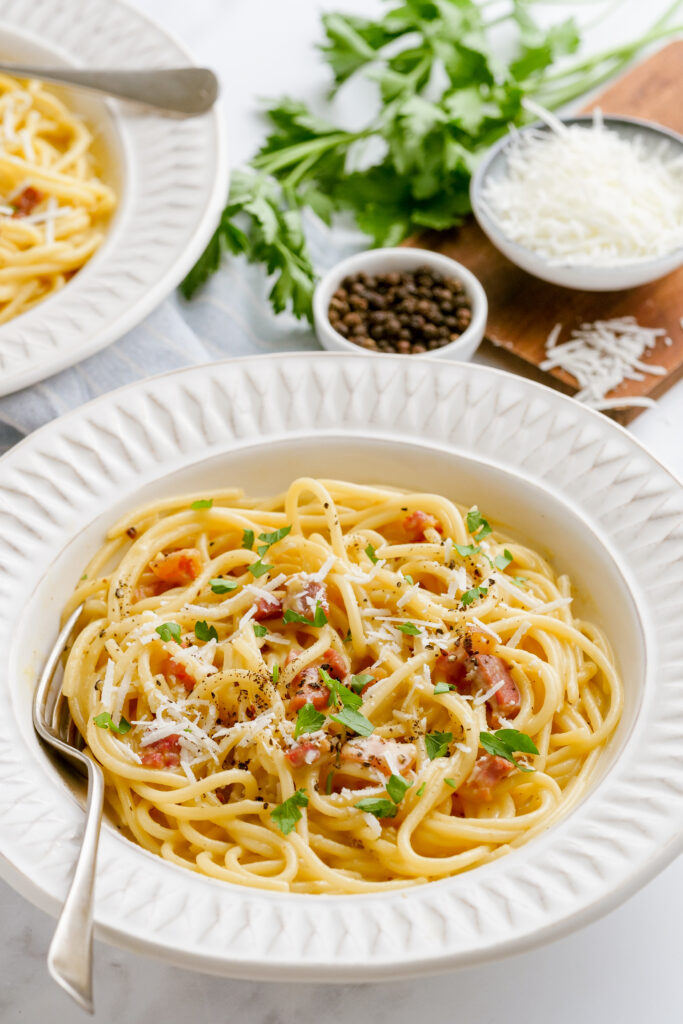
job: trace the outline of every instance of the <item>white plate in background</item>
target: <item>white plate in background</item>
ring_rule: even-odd
[[[118,101],[98,99],[80,90],[59,89],[71,107],[85,117],[91,130],[100,131],[100,141],[109,161],[103,176],[117,191],[118,206],[100,249],[60,292],[0,327],[0,395],[11,393],[45,378],[110,344],[137,324],[163,300],[194,264],[215,228],[229,188],[223,122],[219,104],[200,118],[182,119],[166,117]],[[100,68],[137,69],[183,66],[194,62],[183,47],[141,13],[117,0],[0,0],[0,57],[10,60]]]

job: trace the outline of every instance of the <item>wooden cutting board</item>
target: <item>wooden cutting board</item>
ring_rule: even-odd
[[[538,280],[508,261],[488,240],[472,217],[461,227],[445,233],[427,232],[408,243],[443,253],[466,265],[482,282],[489,299],[487,342],[512,354],[511,368],[520,369],[519,359],[538,368],[545,356],[545,342],[552,327],[559,322],[564,325],[560,340],[566,340],[572,328],[580,323],[632,315],[641,325],[665,328],[673,343],[667,346],[662,338],[644,360],[666,367],[666,376],[647,376],[643,382],[626,381],[607,397],[634,396],[658,397],[683,375],[683,267],[658,281],[626,291],[604,293],[575,291]],[[605,113],[629,115],[653,120],[683,134],[683,40],[667,46],[625,74],[584,108],[587,112],[597,106]],[[576,391],[575,379],[559,369],[543,375],[543,379],[568,393]],[[643,410],[636,408],[612,413],[621,422],[627,422]]]

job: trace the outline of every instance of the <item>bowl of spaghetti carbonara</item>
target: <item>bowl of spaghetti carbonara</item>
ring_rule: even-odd
[[[370,366],[363,355],[294,353],[192,367],[110,392],[36,432],[0,460],[0,791],[0,870],[48,909],[61,905],[84,823],[82,782],[40,748],[30,724],[32,688],[64,618],[81,609],[62,658],[60,683],[73,721],[73,737],[103,769],[107,797],[98,853],[95,920],[103,938],[180,964],[234,977],[348,982],[426,973],[518,952],[590,921],[640,887],[683,846],[683,699],[679,596],[683,582],[683,492],[680,485],[616,424],[548,388],[481,366],[388,355]]]
[[[420,884],[477,868],[530,840],[567,812],[588,789],[621,716],[624,688],[605,632],[572,613],[572,579],[556,572],[538,552],[491,528],[489,509],[462,506],[440,495],[300,477],[282,493],[259,499],[221,490],[164,500],[126,514],[88,565],[65,613],[83,602],[83,610],[66,663],[63,690],[86,747],[104,770],[112,819],[128,838],[172,863],[230,883],[292,893],[362,893]]]

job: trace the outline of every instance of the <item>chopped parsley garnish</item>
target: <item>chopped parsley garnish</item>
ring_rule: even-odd
[[[511,763],[521,771],[530,772],[535,769],[520,764],[513,755],[514,751],[532,754],[538,754],[539,752],[533,740],[526,734],[514,729],[499,729],[494,733],[480,732],[480,744],[487,753],[495,756],[499,756]]]
[[[272,680],[274,684],[278,684],[280,673],[280,667],[278,664],[274,664],[272,671]]]
[[[420,786],[418,790],[416,792],[416,796],[420,798],[423,794],[425,790],[426,786],[426,782],[423,782]]]
[[[513,577],[512,576],[511,580],[514,584],[521,588],[524,583],[528,582],[528,578],[521,576]]]
[[[362,698],[359,693],[353,691],[330,675],[322,666],[318,671],[321,679],[330,692],[330,697],[329,704],[334,703],[343,707],[356,710],[362,706]]]
[[[375,549],[372,544],[368,543],[367,547],[364,549],[366,553],[374,565],[378,563],[378,559],[375,553]]]
[[[461,602],[463,606],[468,606],[478,599],[485,596],[488,591],[488,587],[482,586],[476,586],[462,594]]]
[[[378,819],[395,817],[397,810],[396,804],[390,800],[379,798],[364,798],[356,803],[354,806],[363,811],[372,814]]]
[[[173,639],[177,642],[180,642],[181,632],[181,628],[177,623],[171,622],[166,622],[154,629],[165,643]]]
[[[351,631],[349,628],[347,631],[346,637],[345,635],[343,643],[344,642],[346,643],[351,641],[352,640],[352,636]]]
[[[316,609],[313,619],[309,619],[305,616],[288,609],[284,612],[283,621],[285,624],[293,622],[300,623],[320,628],[328,621],[322,606],[322,603],[319,599],[316,604]]]
[[[305,790],[296,790],[294,794],[282,803],[273,808],[269,815],[283,835],[287,835],[295,828],[296,824],[302,817],[300,808],[308,805],[309,799]]]
[[[213,499],[199,499],[192,502],[190,508],[194,510],[206,509],[210,509],[213,505]]]
[[[474,509],[467,513],[466,521],[468,532],[479,541],[483,539],[491,533],[492,529],[488,521],[484,518],[479,510],[475,507]]]
[[[86,580],[88,579],[88,575],[89,574],[85,573],[80,577],[80,581]]]
[[[205,620],[196,621],[194,628],[195,637],[199,640],[205,642],[218,639],[217,631],[213,625],[209,626]]]
[[[212,592],[219,594],[226,593],[235,590],[239,585],[238,581],[229,579],[215,578],[209,581]]]
[[[508,549],[504,549],[503,555],[498,555],[494,558],[493,562],[496,567],[497,568],[502,571],[513,561],[513,557]]]
[[[361,736],[366,737],[372,734],[374,727],[370,721],[359,712],[349,707],[344,707],[341,711],[330,715],[331,719],[356,733]]]
[[[410,622],[405,623],[401,623],[397,625],[397,629],[403,633],[408,635],[415,636],[420,635],[421,631],[419,627]]]
[[[471,544],[467,545],[453,544],[455,550],[463,557],[467,557],[477,553],[481,550],[477,545]]]
[[[453,734],[450,732],[440,732],[436,731],[425,735],[426,752],[430,760],[448,755],[448,748],[453,740]]]
[[[289,534],[292,528],[290,525],[269,533],[260,533],[258,539],[264,542],[268,548]]]
[[[351,676],[349,683],[349,688],[354,691],[354,693],[360,694],[366,685],[374,681],[374,676],[368,673],[362,673]]]
[[[254,577],[259,578],[274,568],[274,565],[265,564],[260,557],[259,560],[248,566],[248,570]]]
[[[242,543],[242,547],[251,550],[253,547],[255,535],[253,530],[244,530],[243,535]]]
[[[327,776],[325,786],[325,794],[330,795],[332,791],[334,775],[334,771],[330,771]]]
[[[433,693],[437,695],[455,690],[455,686],[446,682],[439,682],[435,685]]]
[[[113,732],[120,735],[128,733],[131,729],[131,725],[122,715],[118,725],[113,721],[109,712],[103,712],[93,718],[96,726],[103,729],[108,729]]]
[[[413,785],[407,782],[400,776],[392,774],[389,779],[386,785],[386,790],[390,798],[395,804],[399,804],[406,792]]]
[[[412,576],[408,574],[403,574],[403,578],[411,585],[413,585],[414,581]]]
[[[445,778],[443,781],[450,787],[454,789],[457,788],[457,784],[453,778]]]
[[[301,734],[315,732],[321,728],[326,720],[326,716],[317,710],[312,703],[308,703],[299,708],[294,731],[294,738],[297,739]]]
[[[266,627],[257,623],[253,623],[253,630],[256,637],[262,637],[266,636],[268,631]]]

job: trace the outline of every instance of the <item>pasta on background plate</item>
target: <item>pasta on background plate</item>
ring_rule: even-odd
[[[64,614],[85,603],[66,661],[63,689],[91,755],[103,766],[112,818],[127,837],[175,864],[237,884],[302,893],[360,893],[423,883],[486,864],[552,825],[586,792],[622,710],[622,687],[606,637],[594,625],[573,617],[570,579],[557,575],[541,555],[495,532],[479,508],[465,509],[438,495],[306,478],[295,480],[285,494],[263,500],[224,490],[159,501],[126,515],[88,566]]]
[[[116,204],[115,192],[98,177],[97,162],[92,151],[93,135],[83,121],[54,93],[35,80],[20,81],[0,73],[0,325],[26,311],[60,289],[90,258],[101,243],[106,223]]]

